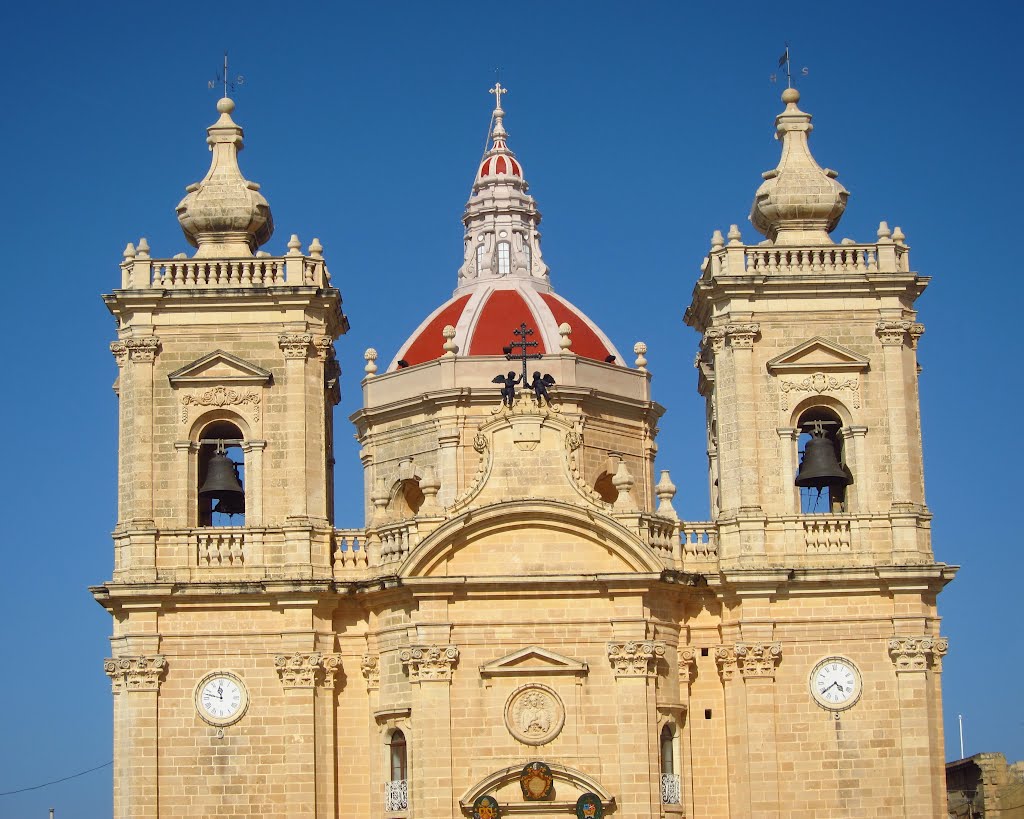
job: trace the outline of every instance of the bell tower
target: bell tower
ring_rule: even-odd
[[[333,526],[333,409],[340,397],[334,341],[349,328],[317,238],[305,249],[293,234],[283,254],[260,251],[275,229],[270,207],[258,184],[244,179],[237,163],[244,133],[231,117],[235,104],[226,97],[217,103],[218,120],[206,130],[213,162],[202,181],[188,186],[176,214],[193,254],[156,258],[145,238],[126,246],[118,288],[103,298],[117,322],[117,340],[110,345],[119,370],[119,481],[112,578],[91,592],[113,616],[112,657],[105,663],[114,691],[116,817],[157,816],[160,809],[181,814],[196,791],[184,766],[230,760],[229,771],[245,770],[256,755],[280,751],[285,764],[276,780],[303,817],[313,796],[307,780],[321,766],[311,745],[287,749],[271,729],[233,736],[227,710],[198,708],[221,689],[271,700],[275,719],[313,734],[317,720],[330,720],[312,686],[291,685],[296,675],[273,670],[301,667],[319,683],[332,674],[333,635],[321,637],[313,613],[317,597],[309,589],[330,579]],[[175,741],[174,722],[190,726],[202,747],[189,750]],[[157,789],[157,757],[175,773]]]

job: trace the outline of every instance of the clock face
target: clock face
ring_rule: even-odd
[[[248,698],[246,688],[240,678],[229,672],[215,672],[205,676],[197,686],[195,700],[199,715],[209,723],[220,726],[232,724],[243,716],[248,704]]]
[[[828,657],[818,662],[812,670],[809,681],[812,696],[820,705],[829,710],[838,711],[851,707],[860,698],[862,686],[860,673],[851,660],[841,657]]]

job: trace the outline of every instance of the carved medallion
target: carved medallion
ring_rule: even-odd
[[[517,739],[525,744],[538,746],[548,743],[556,737],[562,728],[565,720],[565,710],[562,702],[554,690],[539,684],[528,684],[515,690],[507,701],[505,709],[505,722],[510,733]]]
[[[520,784],[525,801],[536,801],[550,798],[553,787],[553,776],[548,765],[539,761],[527,763],[520,776]]]
[[[472,815],[474,819],[498,819],[500,815],[500,810],[499,803],[491,795],[482,795],[474,801]]]
[[[576,816],[580,819],[601,819],[604,815],[604,808],[603,804],[598,796],[591,791],[580,796],[577,802],[576,809]]]

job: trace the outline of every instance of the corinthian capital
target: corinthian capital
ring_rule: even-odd
[[[361,671],[366,681],[368,691],[379,688],[380,677],[379,660],[378,656],[367,653],[362,656],[361,665]]]
[[[155,337],[131,337],[125,339],[123,342],[126,348],[129,361],[150,363],[154,361],[159,345],[159,338]]]
[[[749,644],[743,643],[737,643],[734,647],[737,665],[744,679],[751,678],[765,678],[774,679],[776,666],[782,657],[782,647],[780,643],[772,643],[768,644],[758,643]]]
[[[744,349],[748,349],[752,348],[756,337],[760,332],[760,327],[758,323],[736,323],[726,325],[725,332],[731,346],[735,348]]]
[[[647,640],[643,641],[609,642],[607,648],[609,660],[617,677],[632,676],[647,676],[655,672],[657,660],[665,655],[666,647],[664,641]]]
[[[944,638],[933,638],[928,636],[891,638],[888,642],[888,650],[895,667],[896,673],[917,672],[923,672],[931,668],[936,671],[941,670],[941,658],[948,652],[948,641]]]
[[[879,320],[876,324],[876,333],[884,346],[889,346],[902,345],[908,333],[915,324],[907,320]],[[921,329],[921,333],[923,333],[923,325],[919,325]]]
[[[113,355],[118,368],[122,368],[127,361],[128,357],[128,347],[126,343],[121,341],[110,342],[109,348]]]
[[[691,680],[696,669],[696,648],[689,646],[679,646],[677,649],[677,655],[679,678],[681,683],[689,683]]]
[[[309,348],[313,341],[313,336],[310,334],[303,334],[282,334],[278,336],[279,345],[283,352],[286,359],[305,359],[309,352]]]
[[[320,652],[297,652],[290,655],[275,655],[275,667],[285,689],[322,687],[333,688],[337,674],[340,669],[340,655]]]
[[[399,659],[407,667],[412,682],[435,681],[451,681],[453,669],[458,660],[459,650],[457,646],[451,645],[445,646],[431,645],[429,646],[413,646],[400,652]]]
[[[167,667],[166,658],[162,655],[138,655],[107,658],[104,662],[104,671],[111,678],[112,690],[116,693],[124,691],[158,691],[162,676]]]

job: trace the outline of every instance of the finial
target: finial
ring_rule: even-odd
[[[365,349],[364,358],[367,362],[364,368],[367,377],[374,377],[379,368],[375,362],[378,356],[377,352],[373,347]]]
[[[645,355],[648,349],[646,343],[639,341],[634,344],[633,350],[637,357],[635,361],[635,365],[639,371],[644,373],[648,372],[646,368],[648,361]]]
[[[289,255],[297,255],[301,253],[301,242],[297,234],[292,234],[287,245]]]
[[[655,487],[655,493],[659,501],[657,511],[660,516],[678,519],[677,513],[673,506],[672,501],[677,491],[677,487],[671,480],[669,470],[661,470],[661,474],[660,479]]]
[[[446,325],[442,331],[442,335],[446,340],[442,346],[445,351],[444,357],[455,357],[459,351],[459,347],[453,342],[456,335],[456,328],[451,325]]]
[[[775,119],[776,137],[783,142],[782,154],[778,166],[762,175],[764,180],[756,192],[750,215],[751,223],[772,243],[786,245],[826,245],[834,243],[829,235],[836,227],[846,207],[848,191],[834,179],[838,173],[821,167],[810,153],[808,138],[812,130],[811,117],[796,105],[801,96],[795,88],[786,88],[781,95],[786,107]]]
[[[142,236],[137,245],[137,258],[145,259],[149,257],[150,251],[150,247],[146,238]]]
[[[126,261],[134,259],[136,255],[136,249],[133,243],[129,242],[126,246],[123,253],[124,258]]]
[[[731,224],[727,236],[730,245],[736,245],[741,244],[741,233],[737,224]]]
[[[318,238],[314,237],[309,247],[310,256],[314,258],[322,258],[324,249]]]
[[[713,233],[711,240],[711,250],[720,250],[724,245],[724,239],[721,231],[716,229]]]
[[[571,336],[572,329],[569,323],[563,322],[558,327],[558,331],[560,336],[559,345],[561,350],[566,353],[570,352],[572,343]]]
[[[886,221],[882,220],[879,224],[877,234],[878,240],[886,242],[891,241],[892,234]]]
[[[895,226],[892,236],[893,241],[897,244],[905,244],[905,236],[903,232],[899,226]]]

